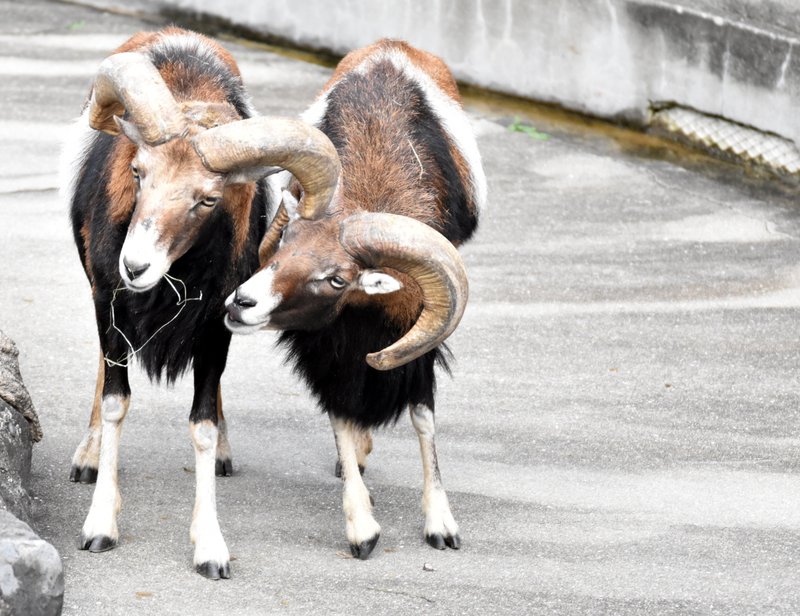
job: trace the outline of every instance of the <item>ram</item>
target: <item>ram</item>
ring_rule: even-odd
[[[257,268],[259,248],[274,198],[262,178],[280,168],[293,171],[314,203],[320,164],[327,168],[333,147],[324,135],[300,121],[250,117],[254,114],[233,58],[215,42],[191,32],[172,28],[155,33],[137,33],[101,64],[85,108],[63,153],[63,187],[70,205],[75,242],[92,290],[101,350],[95,397],[88,432],[74,454],[71,480],[96,484],[90,509],[81,532],[79,547],[96,553],[114,547],[118,540],[117,516],[120,506],[117,471],[120,430],[129,406],[128,361],[135,356],[152,379],[172,381],[192,366],[195,391],[190,412],[190,430],[196,458],[196,496],[191,529],[196,571],[210,578],[229,577],[229,555],[216,518],[215,475],[230,475],[231,467],[219,382],[226,363],[230,334],[223,324],[224,299]],[[329,195],[324,192],[317,198],[328,201]]]
[[[451,73],[440,59],[400,41],[384,40],[346,56],[303,118],[323,131],[335,145],[342,175],[331,174],[328,184],[336,191],[330,203],[313,208],[296,183],[289,187],[261,250],[262,268],[228,298],[226,323],[233,332],[246,333],[262,328],[283,330],[280,339],[332,422],[344,484],[343,497],[347,536],[353,556],[367,559],[379,538],[380,528],[372,514],[371,498],[360,475],[372,446],[371,429],[396,421],[407,408],[417,433],[422,454],[424,531],[427,543],[439,549],[460,547],[460,537],[439,474],[434,438],[434,364],[446,365],[447,350],[440,344],[455,328],[463,312],[467,296],[467,279],[456,247],[473,235],[486,194],[486,183],[477,146]]]

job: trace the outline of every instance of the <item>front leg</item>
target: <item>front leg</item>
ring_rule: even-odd
[[[447,546],[454,549],[458,549],[461,543],[459,533],[459,528],[452,515],[446,493],[442,485],[435,445],[435,424],[433,411],[425,405],[413,405],[410,410],[411,421],[418,435],[422,461],[424,482],[423,493],[423,510],[426,518],[424,531],[426,542],[434,548],[443,549]]]
[[[194,564],[197,572],[211,579],[230,578],[229,553],[218,524],[215,489],[215,472],[218,460],[218,444],[221,434],[218,425],[218,411],[221,407],[219,382],[225,366],[230,336],[220,322],[218,326],[209,327],[194,353],[194,397],[190,417],[190,432],[195,452],[196,493],[190,535],[192,541],[195,545]]]
[[[118,540],[117,515],[121,507],[121,499],[118,484],[118,454],[122,423],[129,408],[130,396],[127,367],[115,365],[105,367],[103,378],[103,384],[99,402],[100,436],[99,457],[97,471],[97,480],[90,509],[82,529],[78,549],[100,552],[108,550],[116,546]],[[123,345],[113,343],[103,344],[107,356],[110,351],[116,357],[125,357],[126,351]]]
[[[367,559],[374,548],[380,536],[380,527],[372,515],[371,497],[362,479],[358,459],[359,443],[365,440],[364,430],[359,428],[349,421],[329,415],[334,432],[344,484],[343,493],[343,507],[346,519],[346,533],[352,555],[360,559]]]

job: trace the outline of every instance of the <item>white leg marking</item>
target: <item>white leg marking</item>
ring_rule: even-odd
[[[380,527],[373,517],[370,496],[359,471],[357,451],[359,439],[364,440],[363,432],[348,421],[331,416],[331,423],[335,434],[344,483],[343,494],[343,508],[346,520],[346,533],[353,555],[359,558],[367,558],[371,552],[380,535]]]
[[[82,529],[81,548],[99,551],[110,548],[118,540],[117,515],[122,505],[118,485],[118,456],[121,427],[129,405],[129,398],[110,394],[102,399],[102,428],[97,481],[90,509]],[[104,537],[112,542],[100,540]]]
[[[442,549],[447,545],[456,548],[460,546],[459,528],[452,515],[447,497],[441,482],[435,446],[435,425],[433,412],[424,405],[410,407],[411,420],[419,439],[424,481],[423,494],[423,511],[426,517],[425,526],[425,533],[426,541],[435,547]]]
[[[216,451],[219,431],[211,421],[205,420],[197,423],[190,423],[191,436],[195,451],[196,465],[195,469],[196,481],[196,495],[190,534],[191,540],[195,544],[194,563],[200,573],[212,578],[229,577],[229,553],[221,532],[217,517],[215,489],[215,473]]]

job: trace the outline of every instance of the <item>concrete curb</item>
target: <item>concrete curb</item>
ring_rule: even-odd
[[[368,0],[354,0],[337,4],[335,10],[324,0],[288,3],[283,0],[267,0],[257,3],[239,0],[139,0],[133,4],[116,0],[89,0],[91,6],[130,11],[132,7],[145,13],[208,19],[309,48],[341,54],[385,36],[404,38],[443,57],[461,81],[489,89],[554,104],[582,113],[641,126],[649,126],[653,110],[667,106],[684,107],[770,133],[800,144],[800,127],[794,120],[794,103],[800,90],[800,54],[793,53],[800,40],[797,24],[800,12],[787,1],[725,0],[698,0],[690,4],[676,0],[551,0],[483,2],[408,0],[379,5]]]

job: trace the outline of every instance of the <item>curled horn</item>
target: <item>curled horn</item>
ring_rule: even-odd
[[[259,246],[259,261],[262,266],[269,260],[276,251],[281,237],[281,230],[289,223],[289,215],[283,203],[282,202],[276,213]]]
[[[303,196],[297,210],[300,216],[307,219],[315,219],[321,217],[333,197],[338,183],[341,167],[337,151],[326,135],[311,125],[296,119],[268,117],[256,117],[212,128],[194,137],[194,146],[206,167],[214,171],[230,173],[234,172],[247,179],[254,180],[282,168],[291,172],[303,187]],[[265,263],[276,249],[282,227],[287,224],[289,217],[285,207],[282,203],[262,241],[259,251],[260,263]]]
[[[238,173],[253,180],[276,171],[280,168],[290,171],[302,185],[304,192],[298,211],[303,218],[315,219],[321,216],[333,196],[337,185],[341,167],[336,149],[324,133],[310,125],[296,119],[267,117],[256,117],[227,124],[209,129],[194,138],[194,147],[206,167],[213,171],[224,173]]]
[[[423,298],[423,309],[415,324],[402,338],[383,350],[367,355],[367,363],[377,370],[390,370],[415,359],[439,345],[455,330],[464,312],[468,296],[468,282],[463,262],[456,248],[442,235],[427,225],[409,217],[383,213],[362,213],[348,217],[341,225],[340,243],[351,255],[369,266],[388,267],[409,275],[421,287]]]
[[[137,52],[123,52],[107,57],[100,66],[94,84],[89,105],[89,124],[94,128],[114,135],[119,134],[119,129],[113,120],[114,116],[122,116],[126,111],[146,142],[151,145],[161,144],[183,133],[186,127],[186,121],[178,105],[157,69],[147,57]]]

